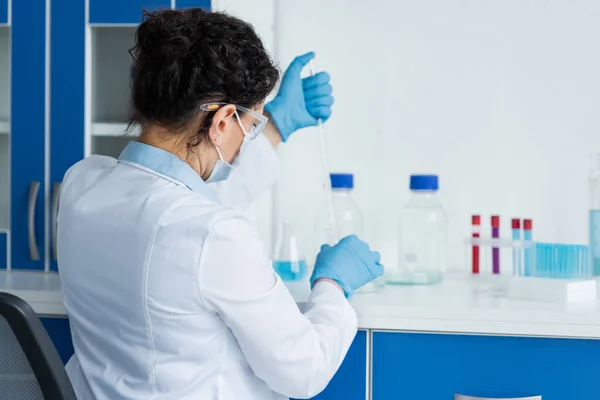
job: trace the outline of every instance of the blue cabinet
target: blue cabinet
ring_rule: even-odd
[[[9,261],[8,256],[9,236],[8,231],[0,231],[0,269],[5,269],[8,267],[8,263]]]
[[[87,103],[97,96],[86,92],[101,79],[106,79],[108,91],[113,90],[118,102],[109,99],[110,104],[115,104],[127,114],[128,81],[123,79],[119,74],[129,77],[129,56],[126,51],[133,43],[135,27],[141,20],[142,10],[148,10],[195,7],[210,8],[210,0],[90,0],[64,1],[35,0],[0,0],[0,52],[6,53],[0,60],[0,69],[10,69],[10,74],[4,74],[7,83],[0,81],[1,95],[10,96],[10,102],[0,102],[11,106],[0,110],[0,268],[57,271],[55,227],[58,209],[60,184],[68,168],[81,159],[98,143],[112,145],[115,140],[109,137],[98,139],[85,130],[88,125],[86,110],[91,110],[93,132],[95,122],[100,122],[100,128],[115,125],[117,130],[126,125],[124,118],[104,121],[94,119],[94,114],[98,108]],[[98,43],[111,48],[113,43],[119,43],[119,62],[114,65],[97,59],[108,56],[101,51],[85,46]],[[98,78],[98,64],[106,68],[108,75]],[[97,24],[94,29],[88,31],[88,24]],[[86,6],[89,14],[86,21]]]
[[[45,197],[47,188],[45,182],[48,157],[46,149],[46,138],[47,134],[46,113],[47,96],[46,85],[47,56],[46,47],[46,1],[42,0],[12,1],[11,34],[11,124],[10,141],[11,209],[10,213],[11,251],[11,264],[21,269],[44,270],[46,257]]]
[[[597,361],[600,357],[600,341],[588,340],[452,335],[391,333],[377,332],[373,334],[372,400],[396,399],[401,400],[429,400],[450,399],[456,393],[482,397],[500,398],[542,395],[544,400],[579,400],[600,399],[600,382],[597,378]]]
[[[142,10],[146,10],[151,11],[159,9],[169,9],[172,5],[170,0],[89,0],[89,22],[95,24],[137,24],[141,21]]]
[[[194,7],[200,7],[210,11],[211,4],[211,0],[113,0],[89,0],[89,22],[93,24],[139,24],[143,10],[153,11],[159,9],[169,9],[175,7],[179,9]]]
[[[0,0],[0,24],[7,24],[9,20],[9,12],[8,1],[10,0]]]
[[[86,30],[85,11],[85,1],[52,1],[50,13],[51,20],[50,45],[51,56],[50,63],[50,85],[52,89],[50,95],[50,169],[49,173],[50,195],[49,213],[50,259],[50,270],[57,271],[56,252],[56,215],[57,217],[60,185],[65,173],[71,166],[84,157],[85,145],[85,34]]]
[[[368,362],[367,355],[367,331],[359,331],[357,335],[337,373],[323,392],[314,398],[314,400],[365,400],[366,396],[367,366]]]
[[[187,8],[198,7],[202,8],[206,10],[210,10],[211,6],[211,1],[209,0],[175,0],[175,4],[177,9],[182,9]]]
[[[56,349],[63,363],[65,365],[74,353],[69,322],[67,318],[55,317],[42,317],[41,321]]]

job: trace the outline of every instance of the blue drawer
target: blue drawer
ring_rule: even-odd
[[[452,335],[375,332],[373,336],[373,400],[452,400],[455,393],[482,397],[503,398],[542,395],[544,400],[583,400],[600,399],[600,380],[598,376],[598,361],[600,357],[600,341],[588,340]]]
[[[346,356],[338,371],[324,391],[312,399],[317,400],[366,400],[367,361],[367,337],[368,333],[365,331],[359,331]]]

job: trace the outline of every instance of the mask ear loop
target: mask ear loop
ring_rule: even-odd
[[[220,147],[215,146],[215,148],[218,154],[220,160],[223,161],[224,161],[223,155],[222,154],[219,148]]]
[[[236,109],[235,114],[236,118],[241,128],[244,135],[244,141],[247,141],[248,139],[249,134],[246,131],[242,123],[238,113]]]
[[[238,112],[236,110],[235,115],[237,120],[241,128],[244,135],[244,141],[247,141],[248,134],[245,129],[243,125],[239,116]],[[215,145],[215,148],[221,161],[224,161],[224,158],[221,151],[220,151],[219,147]]]

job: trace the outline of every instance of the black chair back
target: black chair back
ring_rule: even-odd
[[[23,400],[76,400],[75,394],[60,358],[54,346],[41,322],[31,307],[23,300],[13,295],[6,293],[0,293],[0,399]]]

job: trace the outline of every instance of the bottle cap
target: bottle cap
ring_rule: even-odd
[[[479,225],[481,224],[481,220],[480,215],[472,215],[472,225]]]
[[[532,230],[532,220],[530,219],[525,219],[523,220],[524,230]]]
[[[492,216],[491,219],[491,224],[493,228],[499,228],[500,226],[500,217],[498,216]]]
[[[353,189],[354,185],[353,174],[341,173],[330,173],[331,187],[334,189]]]
[[[438,175],[410,175],[410,190],[415,191],[437,191],[439,187],[438,182]]]
[[[520,219],[518,218],[513,218],[511,222],[512,228],[513,229],[520,229]]]

